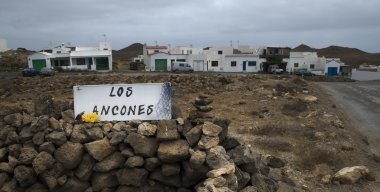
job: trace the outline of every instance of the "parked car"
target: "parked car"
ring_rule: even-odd
[[[55,73],[54,69],[50,68],[47,68],[45,67],[41,69],[40,74],[42,76],[54,76],[55,74]]]
[[[276,65],[271,65],[270,68],[270,72],[274,74],[280,74],[284,72],[284,70],[280,68]]]
[[[295,70],[295,75],[302,76],[315,76],[315,74],[305,69],[301,69],[296,71]]]
[[[172,71],[175,72],[192,72],[194,71],[192,66],[185,62],[174,62],[172,65]]]
[[[32,68],[25,68],[27,69],[23,69],[22,74],[22,76],[26,77],[30,77],[35,76],[40,74],[40,71],[37,70]]]

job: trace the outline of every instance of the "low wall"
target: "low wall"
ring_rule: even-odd
[[[374,72],[376,71],[360,70],[356,69],[352,69],[352,74],[351,78],[352,80],[363,81],[380,80],[380,71]]]

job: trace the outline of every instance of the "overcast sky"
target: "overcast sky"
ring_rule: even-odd
[[[195,47],[216,46],[230,46],[230,41],[234,41],[232,46],[237,47],[237,40],[242,45],[283,45],[293,47],[303,43],[316,48],[320,48],[335,45],[358,48],[368,52],[380,52],[380,0],[215,0],[59,0],[0,0],[0,38],[6,39],[9,48],[23,47],[28,49],[37,50],[48,48],[50,44],[57,45],[70,42],[74,46],[97,46],[99,42],[104,40],[103,33],[116,51],[135,42],[153,44],[157,43],[163,45],[191,45]]]

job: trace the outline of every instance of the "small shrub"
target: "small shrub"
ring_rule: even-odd
[[[304,168],[311,169],[316,165],[319,164],[326,164],[333,167],[340,167],[344,163],[341,155],[338,151],[331,149],[320,147],[313,147],[313,144],[309,143],[305,143],[304,145],[306,146],[307,144],[307,147],[303,147],[302,146],[298,147],[298,149],[295,153],[298,157],[300,166]]]
[[[295,101],[288,104],[284,104],[282,108],[282,112],[284,115],[293,116],[297,116],[301,113],[307,110],[307,105],[306,103],[299,100],[297,101]]]

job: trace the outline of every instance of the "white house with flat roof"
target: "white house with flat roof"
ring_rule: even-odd
[[[28,64],[29,68],[33,68],[39,70],[45,67],[50,68],[59,68],[73,70],[105,70],[112,71],[112,51],[111,46],[109,42],[101,42],[98,47],[68,47],[63,44],[52,49],[51,53],[47,52],[40,52],[32,54],[28,58]]]

